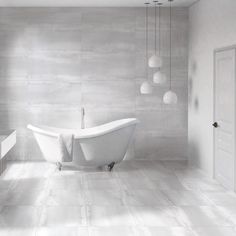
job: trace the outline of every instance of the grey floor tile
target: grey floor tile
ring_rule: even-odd
[[[196,236],[234,236],[236,235],[236,231],[235,228],[229,227],[202,227],[198,228],[193,228],[193,229],[196,234]]]
[[[135,229],[132,227],[125,226],[127,227],[121,226],[113,226],[111,227],[91,227],[89,231],[90,232],[90,236],[124,236],[136,236]]]
[[[37,229],[36,232],[35,236],[89,236],[88,228],[86,227],[65,227],[57,226],[55,227],[42,227]]]
[[[175,227],[180,226],[182,225],[178,215],[175,207],[153,207],[147,206],[149,207],[132,207],[130,208],[135,217],[137,224],[143,226],[147,226],[166,227]]]
[[[3,236],[35,236],[36,232],[36,229],[34,228],[26,228],[14,227],[16,228],[10,227],[6,227],[8,228],[0,228],[0,235]]]
[[[155,187],[150,179],[144,177],[141,177],[137,178],[121,178],[120,180],[120,184],[121,188],[130,191],[128,190],[141,189],[154,189]]]
[[[48,183],[48,187],[51,189],[65,189],[69,191],[74,191],[81,190],[82,188],[82,178],[81,176],[69,175],[60,175],[56,176],[52,176],[49,180]]]
[[[15,189],[8,192],[8,195],[7,200],[5,205],[15,205],[17,206],[24,205],[39,206],[45,204],[46,200],[48,196],[48,192],[47,189],[41,188],[43,189],[35,188],[25,190],[23,189],[17,188],[17,190]]]
[[[179,206],[189,206],[187,205],[194,206],[208,206],[212,205],[212,202],[207,199],[202,193],[198,191],[182,190],[163,190],[167,197],[174,205]]]
[[[136,190],[131,190],[127,191],[127,189],[124,193],[124,204],[131,206],[168,206],[173,205],[164,194],[163,192],[156,190],[142,189],[138,189]]]
[[[105,206],[90,206],[88,210],[88,216],[90,225],[95,226],[133,226],[135,222],[134,223],[134,219],[132,215],[127,207],[119,206],[112,206],[114,207],[109,206],[103,207]]]
[[[35,227],[38,225],[40,216],[41,216],[41,209],[37,207],[31,206],[2,206],[4,207],[0,207],[0,228],[10,227],[13,228],[30,228]]]
[[[216,206],[216,207],[221,213],[223,215],[227,218],[236,226],[236,205],[223,205],[219,206]]]
[[[225,191],[224,187],[215,181],[211,179],[207,178],[196,178],[189,177],[181,179],[181,183],[183,184],[186,189],[191,190],[211,191]]]
[[[184,185],[181,182],[176,176],[168,176],[170,177],[160,178],[155,180],[151,180],[151,185],[152,183],[153,188],[164,190],[184,190],[186,189]]]
[[[84,205],[85,203],[85,194],[83,190],[78,190],[68,191],[67,189],[63,189],[59,188],[61,189],[53,189],[49,190],[49,193],[45,201],[45,205],[52,206],[73,206]]]
[[[114,189],[116,190],[120,188],[119,181],[117,178],[113,178],[111,179],[86,179],[84,185],[85,188],[88,189],[92,190],[97,189],[111,190]]]
[[[99,189],[95,190],[89,190],[91,189],[87,190],[86,191],[85,196],[86,202],[88,205],[103,206],[119,206],[123,205],[123,192],[118,189],[110,190],[103,190]]]
[[[236,194],[235,194],[231,192],[222,191],[220,192],[206,192],[206,191],[202,193],[211,201],[215,204],[217,205],[224,206],[230,205],[232,206],[236,206]]]
[[[2,206],[6,204],[8,199],[9,190],[3,189],[1,189],[0,192],[0,206]]]
[[[196,236],[193,230],[184,228],[185,227],[143,227],[137,234],[137,236]]]
[[[61,226],[62,227],[81,226],[85,226],[86,224],[86,214],[85,207],[73,206],[47,206],[42,210],[42,214],[40,218],[40,226],[46,227],[57,227]]]
[[[218,210],[217,208],[209,206],[183,206],[179,208],[178,212],[179,218],[184,225],[187,226],[192,227],[197,226],[208,227],[219,226],[217,227],[228,226],[233,226],[233,223]]]
[[[112,235],[149,236],[153,235],[170,236],[224,236],[235,235],[236,219],[236,195],[227,191],[215,181],[204,176],[198,169],[186,166],[186,162],[164,161],[128,161],[115,166],[114,171],[110,173],[103,170],[73,170],[57,171],[54,165],[46,163],[16,163],[12,162],[7,171],[0,178],[0,235],[15,236],[21,235],[32,236],[69,236],[79,235],[83,236]]]

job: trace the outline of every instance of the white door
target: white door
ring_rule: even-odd
[[[214,174],[216,179],[227,188],[231,190],[235,190],[235,104],[235,81],[236,77],[235,70],[235,57],[236,49],[227,49],[229,50],[217,51],[215,54],[215,97],[214,122],[213,126],[214,130],[214,145],[215,165],[215,169]]]

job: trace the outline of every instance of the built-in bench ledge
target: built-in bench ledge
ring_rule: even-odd
[[[16,143],[16,131],[14,130],[0,130],[0,176],[2,173],[6,168],[6,154],[13,148]]]

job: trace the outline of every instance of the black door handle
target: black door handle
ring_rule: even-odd
[[[215,121],[212,125],[216,128],[218,127],[218,123],[216,122]]]

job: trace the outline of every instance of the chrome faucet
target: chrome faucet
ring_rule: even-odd
[[[85,127],[85,110],[83,106],[81,109],[81,129],[84,129]]]

